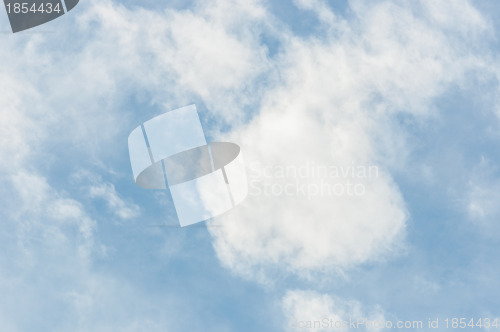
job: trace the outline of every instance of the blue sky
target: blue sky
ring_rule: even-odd
[[[500,121],[497,3],[493,1],[420,1],[409,4],[387,1],[244,1],[236,0],[184,1],[140,1],[88,0],[58,19],[25,32],[11,34],[6,14],[0,16],[2,47],[0,51],[0,247],[0,331],[322,331],[290,328],[290,321],[361,318],[395,321],[435,318],[500,318],[499,218],[500,180]],[[381,173],[376,179],[356,179],[367,190],[361,197],[337,196],[251,195],[237,208],[198,227],[157,227],[177,224],[174,206],[168,192],[140,189],[133,181],[126,138],[135,127],[160,113],[195,103],[209,140],[224,140],[240,144],[248,170],[303,166],[376,165]],[[290,183],[313,184],[344,179],[249,177],[249,183],[282,187]]]

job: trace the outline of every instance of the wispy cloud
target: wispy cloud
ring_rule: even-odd
[[[282,300],[282,306],[287,319],[284,325],[286,331],[326,331],[334,329],[341,330],[347,330],[376,331],[382,330],[379,324],[386,321],[384,314],[379,307],[372,307],[369,311],[363,308],[362,304],[354,300],[348,300],[319,293],[314,291],[290,290],[285,295]]]

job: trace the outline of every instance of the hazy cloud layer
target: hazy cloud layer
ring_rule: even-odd
[[[425,124],[440,112],[433,102],[451,87],[467,88],[473,79],[490,79],[498,74],[493,57],[482,42],[493,37],[492,25],[466,1],[441,2],[425,1],[405,5],[379,1],[371,4],[353,0],[345,17],[332,12],[325,1],[296,1],[299,9],[316,15],[315,33],[298,36],[260,1],[218,1],[198,3],[190,9],[155,11],[121,5],[113,1],[90,1],[80,4],[77,10],[53,22],[51,29],[66,29],[67,33],[25,34],[5,39],[0,54],[0,157],[1,194],[4,199],[0,207],[2,248],[7,254],[0,257],[1,330],[75,330],[116,331],[166,330],[178,316],[173,298],[159,299],[157,307],[151,308],[150,294],[144,294],[117,275],[103,275],[93,270],[93,263],[106,254],[107,247],[99,237],[99,227],[104,215],[131,221],[145,211],[112,181],[131,178],[125,147],[128,132],[153,113],[196,102],[203,104],[214,124],[211,134],[240,144],[249,170],[251,193],[246,202],[217,221],[224,227],[211,228],[214,248],[223,266],[237,273],[264,282],[273,281],[271,270],[313,279],[316,273],[342,272],[366,262],[380,261],[398,254],[404,246],[409,213],[393,173],[412,166],[407,163],[413,144],[399,122],[403,116]],[[338,315],[363,314],[362,305],[314,292],[290,291],[282,300],[287,318],[301,313]],[[471,178],[466,212],[473,219],[487,219],[498,214],[493,202],[499,184],[494,175],[490,178]],[[376,176],[281,176],[274,171],[286,168],[297,171],[303,167],[315,169],[377,166]],[[362,195],[324,195],[317,192],[324,182],[330,187],[350,181],[364,189]],[[55,317],[62,309],[71,318],[55,327],[39,325],[48,316]],[[70,178],[75,171],[88,168],[103,173],[95,177]],[[265,187],[282,189],[281,194],[255,192]],[[305,185],[308,189],[293,192],[293,188]],[[292,188],[292,195],[283,193],[286,188]],[[173,308],[167,313],[159,307]]]

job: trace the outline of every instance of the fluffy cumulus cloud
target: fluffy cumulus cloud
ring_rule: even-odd
[[[477,11],[464,1],[453,7],[456,12],[446,11],[431,2],[420,2],[409,6],[390,2],[365,3],[353,1],[349,24],[332,12],[326,16],[327,7],[321,2],[301,2],[301,7],[321,13],[322,37],[296,38],[290,37],[283,40],[283,51],[276,63],[280,73],[279,82],[269,87],[258,114],[249,124],[236,129],[229,138],[241,142],[250,177],[250,196],[241,207],[227,216],[224,226],[212,230],[218,255],[225,265],[244,275],[262,277],[268,269],[280,269],[307,276],[312,272],[344,269],[361,263],[380,259],[402,247],[408,215],[398,187],[391,177],[391,171],[404,168],[409,147],[396,117],[405,116],[426,120],[434,116],[433,100],[453,85],[467,85],[466,78],[487,68],[489,57],[479,52],[479,36],[491,35],[490,27]],[[336,175],[336,169],[357,169],[345,176]],[[356,173],[376,165],[377,174]],[[349,182],[353,187],[349,194]]]
[[[313,291],[291,290],[286,293],[281,302],[282,307],[286,317],[285,330],[292,331],[309,331],[348,330],[377,331],[381,330],[386,323],[384,314],[379,307],[374,307],[367,310],[358,301],[352,300],[347,300]],[[351,325],[355,322],[356,326]]]

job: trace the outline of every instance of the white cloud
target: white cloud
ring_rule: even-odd
[[[117,217],[123,220],[138,218],[141,214],[140,207],[129,198],[123,198],[122,194],[117,191],[113,183],[103,180],[103,177],[97,173],[81,169],[74,172],[71,176],[71,184],[76,187],[82,192],[84,196],[94,201],[105,201],[108,211]],[[103,172],[109,173],[114,171],[111,169],[107,169]],[[118,177],[119,175],[111,173],[112,177]]]
[[[465,1],[449,4],[449,11],[430,1],[411,7],[385,2],[370,4],[354,0],[352,19],[348,22],[327,11],[324,1],[301,1],[303,6],[321,15],[322,37],[295,37],[257,1],[216,1],[197,5],[192,10],[155,12],[142,9],[130,9],[109,0],[82,2],[73,14],[78,24],[69,28],[79,38],[63,40],[60,34],[34,34],[7,41],[0,52],[2,81],[0,85],[0,164],[7,172],[2,175],[2,196],[6,198],[0,213],[9,220],[0,233],[6,240],[2,246],[13,256],[0,258],[2,284],[15,286],[1,289],[6,299],[0,303],[4,308],[11,299],[16,306],[0,319],[8,326],[20,326],[25,310],[21,296],[39,315],[44,307],[61,303],[44,299],[60,286],[72,308],[81,314],[82,330],[117,330],[98,310],[122,303],[120,276],[98,277],[89,266],[100,249],[96,236],[96,222],[83,202],[67,192],[69,187],[51,182],[49,174],[53,166],[62,163],[90,166],[123,151],[127,129],[148,110],[128,110],[129,98],[138,98],[146,106],[153,104],[173,108],[201,100],[219,123],[225,122],[234,126],[227,140],[240,142],[248,166],[257,161],[261,172],[266,165],[299,167],[308,161],[320,166],[378,165],[379,177],[358,179],[367,191],[360,197],[348,197],[250,196],[243,205],[225,216],[225,226],[211,229],[217,254],[224,265],[243,275],[266,279],[273,269],[308,276],[313,273],[343,270],[365,262],[379,260],[398,252],[404,241],[407,213],[403,199],[390,171],[404,166],[408,147],[392,115],[402,112],[425,119],[433,114],[432,100],[453,84],[467,84],[466,77],[472,71],[486,69],[489,55],[480,53],[478,37],[490,33],[488,23]],[[289,292],[283,301],[287,312],[295,314],[316,307],[312,313],[357,314],[357,304],[314,293]],[[138,216],[138,208],[109,182],[93,183],[87,189],[91,196],[105,200],[111,212],[123,219]],[[138,315],[136,323],[126,319],[129,330],[161,329],[149,314]],[[279,53],[271,59],[259,36],[265,28],[281,45]],[[489,212],[478,194],[471,194],[479,214]],[[249,123],[243,124],[247,108],[256,109],[257,116]],[[268,184],[285,186],[292,179],[266,178]],[[40,271],[47,280],[26,288]],[[112,317],[124,318],[135,308],[127,307]],[[320,184],[319,178],[300,179],[301,184]],[[132,290],[123,296],[128,300],[143,295]]]
[[[487,230],[498,227],[498,219],[500,216],[500,209],[498,202],[500,199],[500,181],[496,175],[498,169],[493,163],[483,156],[478,164],[473,168],[469,177],[469,182],[466,188],[464,200],[467,213],[471,221]]]
[[[153,95],[153,102],[165,104],[170,109],[192,103],[193,98],[201,98],[208,109],[218,116],[215,120],[228,123],[242,120],[244,107],[248,105],[248,99],[254,99],[249,92],[259,91],[259,86],[254,82],[269,66],[265,47],[260,44],[259,36],[253,33],[249,33],[248,28],[260,30],[257,24],[263,20],[264,10],[256,1],[213,1],[197,5],[193,10],[156,12],[144,10],[132,10],[108,1],[94,1],[91,8],[79,18],[80,28],[94,35],[94,40],[86,45],[84,60],[80,66],[89,66],[83,72],[92,73],[97,71],[92,69],[100,63],[95,61],[95,54],[104,54],[99,72],[104,76],[104,81],[120,79],[133,80],[135,88],[144,87]]]
[[[2,106],[0,109],[0,153],[3,157],[0,160],[0,167],[6,171],[10,171],[17,168],[21,162],[23,157],[29,153],[33,145],[36,144],[36,138],[40,133],[32,118],[26,115],[32,110],[27,109],[26,100],[32,101],[36,95],[35,90],[28,84],[23,84],[22,81],[16,78],[6,70],[0,69],[0,74],[3,78],[0,82],[0,103]],[[22,95],[18,92],[23,91]]]
[[[390,174],[391,170],[404,168],[409,145],[393,117],[400,112],[431,120],[434,110],[432,101],[452,84],[460,84],[471,71],[483,70],[488,58],[470,51],[478,44],[477,36],[489,33],[488,25],[475,10],[460,14],[468,17],[460,20],[425,2],[422,9],[388,2],[373,4],[355,2],[349,26],[335,21],[324,23],[326,37],[305,39],[287,36],[283,41],[283,53],[276,62],[283,80],[269,87],[257,117],[247,125],[236,128],[228,139],[241,142],[246,164],[259,163],[262,168],[256,173],[263,173],[268,166],[299,167],[309,162],[319,167],[346,165],[378,165],[380,172],[377,178],[355,180],[367,190],[363,196],[317,196],[309,200],[299,196],[253,195],[243,205],[224,217],[224,226],[211,230],[215,240],[214,245],[223,264],[241,274],[262,279],[267,270],[280,269],[305,276],[310,273],[343,270],[361,263],[382,259],[401,248],[407,217],[405,204]],[[266,178],[268,186],[284,187],[295,179]],[[301,179],[301,183],[320,186],[320,178]],[[321,2],[304,3],[307,7],[324,6]],[[430,20],[429,12],[441,11]],[[460,8],[469,8],[468,2],[462,2]],[[334,185],[339,179],[326,179]],[[464,42],[470,49],[462,47]]]
[[[94,185],[89,188],[90,197],[95,198],[101,198],[105,200],[108,206],[108,208],[112,210],[114,214],[123,219],[129,219],[137,217],[139,214],[139,207],[131,201],[124,201],[118,194],[113,184],[109,183],[102,183],[104,184]]]
[[[385,319],[384,314],[378,306],[373,308],[368,312],[358,301],[352,300],[346,300],[341,298],[319,293],[314,291],[292,290],[286,293],[282,300],[282,308],[285,314],[286,319],[285,328],[288,331],[321,331],[338,330],[343,331],[350,330],[373,331],[381,330],[380,326],[385,325]],[[355,328],[351,326],[352,321],[359,322],[365,321],[365,325],[360,323],[359,327]]]
[[[264,47],[260,47],[257,36],[247,33],[241,24],[259,20],[264,10],[256,3],[246,1],[234,2],[221,1],[215,6],[200,6],[190,11],[155,12],[139,9],[128,9],[111,1],[82,2],[71,14],[78,24],[73,26],[69,15],[50,23],[53,30],[66,32],[16,35],[6,40],[0,52],[0,73],[2,77],[0,99],[0,157],[2,203],[0,207],[2,250],[5,254],[0,257],[0,313],[0,330],[17,330],[136,331],[154,331],[179,330],[186,326],[199,327],[199,320],[179,311],[180,300],[163,294],[157,298],[132,286],[118,273],[102,274],[93,268],[105,248],[101,241],[98,225],[99,217],[92,215],[99,200],[104,200],[110,212],[123,219],[139,216],[139,208],[110,181],[93,181],[90,177],[79,183],[68,174],[80,168],[93,170],[105,160],[107,171],[115,172],[114,179],[124,177],[122,169],[129,170],[128,164],[113,164],[126,149],[126,138],[131,118],[139,118],[144,110],[133,109],[127,103],[136,97],[145,108],[154,105],[174,108],[193,102],[193,98],[202,98],[206,105],[228,118],[219,117],[217,121],[240,121],[244,116],[243,109],[249,102],[237,98],[256,86],[251,84],[267,65]]]

